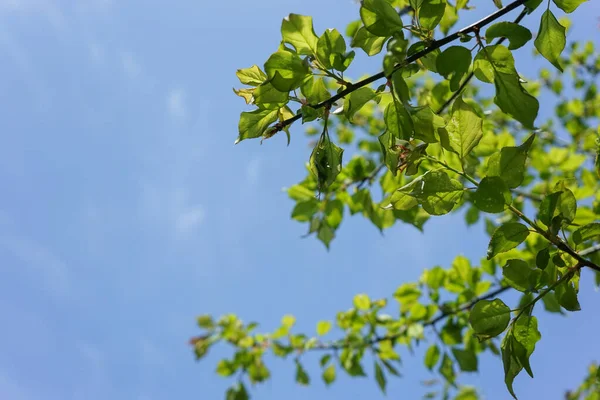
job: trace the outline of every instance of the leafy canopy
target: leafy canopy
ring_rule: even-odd
[[[294,357],[295,379],[299,385],[315,384],[302,355],[319,349],[322,382],[331,386],[342,372],[352,377],[371,376],[381,391],[386,392],[389,377],[401,375],[401,358],[413,347],[426,343],[424,366],[436,376],[436,387],[426,398],[478,399],[477,389],[460,385],[461,375],[478,371],[481,354],[494,353],[503,365],[507,392],[517,399],[513,384],[522,371],[534,377],[536,343],[543,339],[537,316],[544,312],[563,314],[581,310],[578,297],[582,269],[592,270],[596,285],[600,284],[600,143],[598,78],[600,59],[592,43],[567,43],[565,13],[574,13],[584,0],[517,0],[504,6],[497,0],[489,16],[465,28],[459,24],[476,4],[463,0],[363,0],[355,20],[343,30],[330,29],[318,35],[309,16],[290,14],[281,24],[282,43],[260,68],[256,65],[236,71],[243,88],[234,91],[255,109],[240,113],[238,142],[255,138],[268,139],[284,131],[290,144],[290,127],[298,121],[308,124],[305,133],[313,139],[306,178],[286,191],[294,203],[291,218],[308,225],[307,236],[313,235],[327,247],[334,245],[335,235],[348,215],[362,215],[381,231],[403,222],[423,232],[429,218],[460,212],[467,225],[481,223],[489,236],[486,257],[478,261],[458,255],[448,269],[438,266],[424,270],[418,281],[401,283],[390,301],[360,293],[353,298],[352,307],[329,320],[317,321],[314,332],[298,333],[293,315],[284,316],[279,327],[270,333],[257,333],[257,323],[245,323],[232,313],[216,319],[204,314],[197,321],[202,333],[191,340],[198,359],[204,358],[211,348],[224,341],[234,346],[232,355],[217,362],[216,374],[235,379],[225,398],[241,400],[250,398],[249,385],[270,380],[269,359]],[[345,73],[356,57],[380,55],[381,73],[353,82]],[[513,50],[534,51],[546,59],[550,68],[540,69],[538,77],[523,77],[517,70],[522,63]],[[568,399],[597,399],[598,369],[593,366],[586,381]],[[541,118],[539,97],[557,96],[553,119]],[[539,28],[535,35],[520,23],[525,18],[539,19]],[[502,296],[508,292],[519,293],[520,300],[515,305]],[[562,80],[567,71],[574,78]]]

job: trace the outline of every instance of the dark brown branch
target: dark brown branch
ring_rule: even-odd
[[[430,46],[408,57],[393,69],[392,74],[404,67],[422,58],[445,45],[454,41],[462,36],[477,32],[483,27],[501,17],[520,6],[524,4],[527,0],[517,0],[467,27],[462,29],[439,40],[434,40]],[[315,105],[311,105],[314,109],[318,109],[326,107],[330,107],[333,103],[360,88],[368,85],[387,76],[383,71],[351,85],[342,91],[328,99]],[[281,130],[301,118],[302,118],[302,111],[294,116],[275,125],[276,129]]]

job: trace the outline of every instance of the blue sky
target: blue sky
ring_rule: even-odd
[[[5,273],[0,283],[0,313],[4,321],[0,334],[0,397],[13,400],[46,399],[221,399],[229,382],[213,374],[220,350],[196,364],[186,340],[196,333],[195,315],[233,312],[248,320],[258,320],[266,330],[276,327],[283,313],[296,314],[299,329],[312,333],[316,322],[350,306],[353,295],[363,291],[374,297],[389,296],[400,283],[417,279],[423,268],[449,264],[457,253],[480,258],[486,249],[481,226],[464,229],[459,217],[436,219],[426,224],[426,236],[401,224],[382,235],[360,218],[346,218],[330,253],[314,239],[300,239],[306,227],[288,219],[292,204],[281,189],[302,179],[310,150],[299,126],[294,128],[291,147],[280,136],[261,145],[256,141],[233,146],[239,113],[245,106],[230,90],[238,84],[234,70],[263,62],[278,47],[280,20],[290,12],[314,15],[317,33],[331,26],[341,30],[358,15],[357,3],[347,0],[336,2],[273,0],[248,2],[83,0],[76,2],[48,0],[0,0],[0,136],[0,179],[5,189],[0,199],[0,262]],[[596,333],[600,327],[594,311],[599,297],[588,278],[582,283],[581,302],[584,311],[564,317],[542,316],[539,324],[543,337],[531,361],[537,379],[518,376],[515,387],[522,398],[560,398],[564,389],[577,385],[600,348]],[[274,361],[272,381],[251,391],[256,399],[381,398],[374,381],[341,378],[335,386],[326,389],[315,374],[310,389],[294,385],[292,362]],[[390,381],[390,397],[417,398],[425,391],[418,382],[431,376],[422,369],[421,348],[414,358],[405,353],[404,379]],[[500,359],[485,357],[480,373],[463,378],[482,387],[486,399],[507,399]],[[591,0],[574,13],[573,38],[598,38],[599,5]],[[531,75],[544,61],[528,61],[531,45],[521,51],[520,71]],[[378,68],[377,62],[356,61],[355,75]],[[466,17],[468,23],[491,9],[491,1]],[[540,12],[525,22],[535,31]]]

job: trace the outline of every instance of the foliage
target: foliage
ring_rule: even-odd
[[[295,203],[291,218],[308,224],[308,233],[330,247],[346,213],[363,215],[381,231],[401,222],[422,230],[429,217],[461,212],[469,226],[483,218],[490,238],[486,258],[477,263],[458,255],[448,269],[437,267],[425,270],[418,282],[401,284],[393,295],[400,312],[388,312],[388,301],[359,294],[354,298],[352,308],[316,325],[316,337],[294,331],[295,317],[286,315],[273,333],[256,333],[257,323],[247,324],[234,315],[199,317],[198,324],[204,333],[191,340],[198,360],[213,346],[223,341],[233,345],[234,355],[218,362],[217,374],[238,379],[226,394],[227,399],[246,399],[250,396],[244,382],[259,383],[271,378],[265,355],[295,359],[297,383],[305,386],[314,382],[303,365],[303,354],[319,350],[324,384],[334,384],[340,370],[356,378],[371,373],[380,389],[385,392],[388,376],[399,376],[401,350],[432,340],[425,332],[433,330],[438,341],[428,345],[424,360],[425,367],[438,373],[443,384],[436,389],[443,398],[476,399],[476,390],[458,384],[459,374],[478,371],[478,357],[487,352],[499,355],[504,367],[506,388],[514,398],[513,382],[523,370],[533,378],[530,358],[541,338],[536,315],[544,311],[562,313],[581,310],[577,297],[583,267],[595,271],[596,284],[600,284],[600,187],[600,127],[595,126],[600,116],[600,100],[596,83],[600,68],[600,58],[590,43],[566,43],[567,24],[562,14],[574,12],[582,0],[517,0],[502,7],[477,23],[447,34],[472,7],[467,0],[457,0],[455,4],[442,0],[362,0],[358,20],[350,23],[343,34],[329,29],[319,36],[314,30],[311,17],[292,14],[281,23],[282,43],[260,69],[257,65],[237,71],[240,82],[248,87],[234,91],[256,110],[241,113],[238,141],[254,138],[268,139],[284,130],[290,140],[289,128],[295,121],[316,122],[307,129],[308,136],[318,135],[307,169],[307,177],[287,191]],[[512,51],[521,48],[532,48],[549,62],[550,69],[542,69],[538,80],[521,78]],[[344,73],[360,51],[371,57],[383,52],[382,72],[353,83]],[[537,97],[554,93],[558,98],[554,117],[542,121]],[[595,368],[582,387],[568,397],[594,399]],[[535,34],[519,23],[531,14],[540,14],[539,30]],[[523,293],[518,305],[510,307],[499,297],[510,290]],[[521,9],[515,20],[506,20],[508,12]],[[377,80],[385,80],[381,86],[371,87]],[[484,87],[472,84],[474,76]],[[364,368],[369,359],[373,368]]]

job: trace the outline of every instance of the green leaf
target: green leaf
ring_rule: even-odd
[[[544,270],[547,266],[549,262],[550,258],[550,248],[546,248],[539,251],[536,256],[536,265],[539,269]]]
[[[353,116],[366,104],[370,101],[375,99],[377,95],[374,90],[368,87],[362,87],[353,92],[346,97],[344,101],[344,108],[345,114],[349,121],[353,123]]]
[[[557,300],[560,305],[569,311],[580,311],[581,309],[577,296],[577,292],[571,283],[567,281],[562,283],[556,287],[554,292]]]
[[[373,56],[380,53],[387,38],[377,36],[372,34],[364,27],[360,27],[356,32],[353,38],[351,43],[351,47],[356,48],[361,48],[369,56]]]
[[[427,143],[437,143],[438,139],[436,136],[438,129],[444,127],[445,123],[443,118],[437,114],[428,106],[421,106],[408,109],[413,120],[414,130],[414,135],[415,139],[419,139]]]
[[[441,365],[438,371],[449,383],[453,384],[455,380],[455,374],[453,366],[453,363],[450,357],[449,358],[447,354],[444,354]]]
[[[249,395],[243,383],[239,382],[233,386],[228,389],[226,393],[226,400],[249,400]]]
[[[379,387],[384,394],[386,393],[386,388],[387,382],[384,371],[383,370],[380,365],[376,360],[374,363],[376,381]]]
[[[483,132],[482,128],[483,124],[482,120],[471,106],[463,101],[462,96],[458,96],[453,105],[451,118],[446,127],[449,137],[449,143],[451,148],[463,159],[468,155],[479,142],[483,136]]]
[[[528,10],[528,14],[530,14],[541,4],[543,0],[527,0],[525,3],[525,5]]]
[[[271,55],[264,65],[267,75],[274,88],[282,92],[288,92],[299,87],[309,73],[308,65],[294,52],[287,50],[280,50]]]
[[[570,224],[575,219],[577,208],[577,204],[575,196],[570,190],[565,188],[564,190],[555,192],[545,196],[539,207],[538,219],[548,227],[552,227],[555,221],[560,225]]]
[[[520,186],[524,178],[525,168],[525,164],[528,152],[536,135],[531,135],[522,145],[514,147],[510,146],[501,148],[500,152],[494,153],[488,160],[487,177],[496,176],[501,177],[511,189]]]
[[[325,384],[329,385],[335,381],[336,377],[336,372],[335,365],[331,364],[323,371],[322,378],[325,383]]]
[[[491,45],[483,48],[479,51],[474,60],[473,71],[476,77],[480,80],[487,83],[494,83],[496,73],[502,73],[510,75],[516,75],[517,73],[515,67],[513,55],[509,49],[502,45]]]
[[[282,21],[281,30],[283,42],[291,44],[295,48],[297,53],[303,55],[312,55],[316,54],[317,46],[317,37],[314,31],[312,17],[295,14],[291,14]]]
[[[561,313],[562,315],[562,310],[560,305],[557,300],[556,297],[555,293],[551,292],[545,295],[542,299],[546,311],[556,313]]]
[[[367,294],[359,294],[354,297],[353,302],[354,306],[359,310],[363,310],[364,311],[369,310],[371,306],[371,302]]]
[[[260,109],[249,112],[242,112],[238,126],[239,135],[235,143],[238,143],[245,139],[261,137],[267,130],[269,126],[277,120],[278,114],[278,110]]]
[[[437,58],[441,52],[439,49],[435,49],[423,57],[422,57],[417,60],[417,64],[433,72],[437,72],[436,61]],[[429,41],[420,41],[412,44],[409,48],[407,52],[407,58],[426,49],[430,47]]]
[[[317,60],[321,63],[324,68],[329,69],[334,68],[340,70],[343,65],[343,61],[346,50],[346,45],[343,36],[335,29],[327,29],[318,40],[316,54]]]
[[[435,366],[439,360],[440,356],[440,351],[437,345],[433,344],[428,349],[425,355],[424,365],[431,371]]]
[[[526,292],[532,289],[536,286],[537,280],[541,274],[540,270],[535,270],[531,268],[527,262],[519,259],[512,259],[507,261],[506,265],[503,268],[503,276],[504,278],[510,286],[522,292]]]
[[[490,26],[486,31],[486,41],[489,42],[496,38],[506,37],[509,41],[508,50],[514,50],[519,48],[526,44],[532,37],[531,31],[523,26],[513,22],[499,22]]]
[[[506,205],[510,204],[512,200],[510,191],[504,180],[502,178],[495,176],[487,177],[483,178],[472,197],[474,205],[482,211],[490,213],[499,213],[504,211]]]
[[[292,315],[285,315],[284,317],[283,315],[281,322],[282,326],[287,327],[285,328],[290,328],[295,324],[296,318]]]
[[[547,9],[542,16],[539,31],[534,43],[537,50],[558,69],[562,72],[563,70],[559,62],[560,60],[560,56],[566,45],[566,28],[560,24],[551,11]]]
[[[307,372],[303,367],[301,363],[297,360],[296,361],[296,376],[295,378],[297,383],[304,386],[308,386],[310,383],[310,377],[309,377]]]
[[[529,230],[524,224],[513,222],[508,222],[498,227],[492,236],[488,246],[487,257],[488,260],[500,253],[508,251],[516,247],[524,241],[529,236]]]
[[[460,46],[451,46],[437,56],[436,63],[437,72],[450,82],[450,88],[453,92],[458,90],[461,81],[468,72],[471,65],[471,52],[467,48]]]
[[[343,154],[343,150],[329,140],[329,134],[323,134],[311,154],[309,163],[312,173],[316,176],[320,190],[323,190],[330,186],[335,180],[337,176],[341,171],[342,158]]]
[[[422,28],[429,30],[433,30],[440,22],[444,15],[446,7],[446,0],[423,0],[420,8],[418,14],[420,23]]]
[[[323,242],[328,249],[330,247],[329,246],[335,235],[334,231],[330,226],[325,223],[321,223],[318,228],[317,238]]]
[[[452,352],[455,358],[458,363],[461,370],[465,372],[474,372],[478,370],[478,360],[476,355],[473,351],[456,348],[452,348]]]
[[[577,229],[573,234],[573,241],[578,245],[582,243],[587,240],[594,239],[594,237],[597,241],[600,237],[600,222],[594,222],[583,226]]]
[[[267,78],[267,76],[257,65],[253,65],[252,67],[244,69],[239,69],[236,71],[236,75],[242,84],[253,86],[258,86],[262,84]]]
[[[202,315],[197,318],[197,322],[199,327],[205,329],[212,329],[216,326],[211,315]]]
[[[402,21],[396,10],[385,0],[364,0],[361,2],[360,15],[366,29],[375,36],[386,37],[392,36],[396,32],[401,31],[403,27]]]
[[[518,352],[515,354],[519,362],[525,369],[529,375],[533,378],[533,373],[529,363],[529,359],[535,349],[535,344],[541,339],[541,335],[538,329],[536,317],[523,315],[516,320],[513,330],[514,340],[522,345],[525,351],[523,352]]]
[[[577,9],[579,5],[580,5],[588,0],[553,0],[554,3],[561,9],[565,12],[570,13]]]
[[[487,338],[497,336],[505,330],[510,321],[510,309],[501,299],[496,299],[492,300],[481,300],[476,303],[471,311],[469,318],[469,321],[474,331],[481,337]]]
[[[527,92],[523,87],[517,74],[506,74],[501,72],[495,71],[494,80],[496,90],[496,94],[494,101],[503,112],[511,116],[523,124],[525,128],[533,129],[539,108],[539,104],[538,100]]]
[[[502,357],[505,374],[505,383],[509,391],[514,398],[517,399],[513,387],[514,378],[518,375],[523,368],[521,364],[516,356],[514,347],[522,348],[522,345],[515,340],[511,329],[505,336],[501,344]]]
[[[384,114],[384,119],[387,129],[394,138],[405,140],[410,140],[414,127],[412,118],[402,103],[395,101],[390,102],[386,108]],[[392,145],[396,145],[396,143],[392,143]]]
[[[323,78],[313,77],[304,81],[301,87],[301,92],[305,97],[308,104],[316,105],[330,98],[331,95],[326,86],[325,82]],[[322,109],[320,110],[314,110],[322,114]]]
[[[327,334],[330,330],[332,325],[330,321],[319,321],[317,325],[317,333],[319,336],[323,336]]]
[[[256,88],[253,93],[253,103],[263,108],[268,109],[278,109],[288,103],[289,96],[289,92],[282,92],[278,90],[274,87],[270,81],[267,81]]]
[[[410,183],[397,190],[391,197],[390,202],[395,209],[409,209],[416,203],[409,199],[412,198],[422,205],[424,210],[433,215],[442,215],[451,211],[458,202],[462,196],[463,190],[462,184],[458,180],[450,179],[446,173],[442,171],[429,171],[429,172],[417,178]]]

